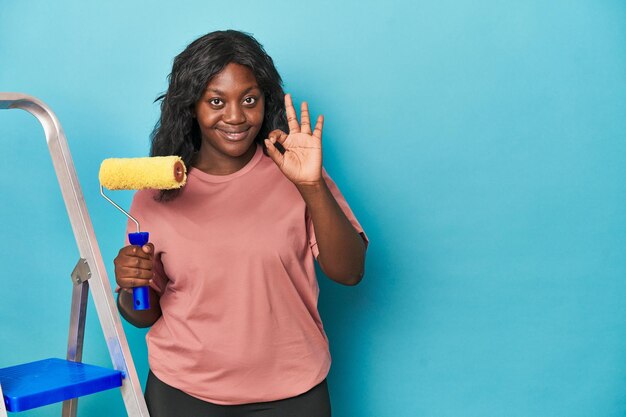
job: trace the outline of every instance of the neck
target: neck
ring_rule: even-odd
[[[193,167],[211,175],[228,175],[236,172],[243,168],[252,158],[256,152],[257,146],[255,141],[245,153],[240,156],[234,157],[228,156],[218,152],[211,148],[201,145],[201,147],[197,154],[193,163]]]

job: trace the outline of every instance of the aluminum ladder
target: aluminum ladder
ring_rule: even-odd
[[[0,413],[0,417],[8,417],[6,412],[17,412],[63,401],[62,417],[75,417],[77,413],[78,397],[113,388],[120,388],[127,413],[131,417],[150,417],[147,408],[107,275],[64,132],[56,116],[48,106],[37,98],[19,93],[0,93],[0,109],[22,109],[34,115],[44,128],[46,140],[79,251],[80,258],[71,274],[73,286],[67,356],[65,360],[52,358],[0,369]],[[100,324],[104,334],[114,369],[108,369],[82,363],[85,321],[89,289],[91,289]]]

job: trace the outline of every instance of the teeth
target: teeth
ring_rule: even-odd
[[[247,131],[237,132],[231,132],[221,131],[226,137],[232,140],[236,140],[240,139],[244,137]]]

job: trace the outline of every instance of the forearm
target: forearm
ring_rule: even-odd
[[[297,187],[306,203],[312,219],[319,251],[318,262],[322,270],[329,278],[346,285],[355,285],[359,283],[364,273],[365,244],[362,238],[340,208],[325,182],[323,179],[316,184]]]
[[[121,291],[118,293],[117,304],[118,309],[123,318],[133,325],[140,328],[149,327],[155,323],[159,319],[162,314],[159,301],[160,301],[159,296],[153,288],[149,288],[149,298],[150,308],[146,310],[135,310],[133,306],[133,296],[131,292]]]

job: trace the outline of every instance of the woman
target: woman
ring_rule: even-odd
[[[142,247],[128,245],[121,249],[115,260],[116,281],[121,289],[117,304],[123,317],[138,328],[152,326],[147,336],[150,371],[146,387],[146,398],[151,416],[330,416],[330,405],[326,380],[330,364],[328,343],[317,309],[318,289],[314,266],[314,258],[328,277],[345,285],[356,285],[363,276],[367,238],[338,189],[322,168],[322,116],[312,128],[306,103],[302,103],[300,123],[289,95],[284,95],[273,61],[253,37],[235,30],[209,33],[193,42],[175,59],[167,92],[162,96],[161,117],[152,135],[151,156],[180,155],[190,169],[186,186],[180,191],[138,191],[134,197],[131,212],[151,234],[152,242]],[[131,287],[149,285],[151,310],[134,311],[132,305]]]

